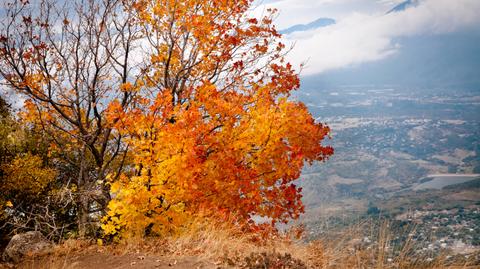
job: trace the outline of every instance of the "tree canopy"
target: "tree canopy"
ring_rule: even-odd
[[[291,92],[299,88],[299,75],[284,58],[288,51],[273,24],[276,10],[268,10],[266,16],[259,18],[248,17],[253,1],[104,0],[67,3],[68,8],[58,6],[47,0],[41,0],[36,9],[27,1],[17,1],[7,7],[9,21],[0,33],[0,73],[10,88],[27,97],[21,117],[33,128],[49,134],[49,157],[53,159],[58,172],[59,184],[73,190],[77,228],[83,236],[87,225],[96,216],[102,216],[101,223],[105,235],[126,237],[179,232],[193,218],[217,218],[250,230],[261,228],[254,218],[261,217],[268,220],[270,226],[296,218],[302,213],[301,189],[293,182],[298,179],[304,164],[327,159],[333,152],[332,147],[321,145],[330,132],[329,127],[314,120],[305,105],[291,98]],[[35,165],[35,158],[24,165]]]

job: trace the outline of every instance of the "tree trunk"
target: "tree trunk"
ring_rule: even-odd
[[[78,204],[78,213],[77,217],[78,221],[78,232],[79,238],[85,238],[87,234],[88,230],[87,224],[88,226],[89,218],[88,197],[84,197],[80,196],[80,200]]]
[[[87,180],[86,181],[87,173],[85,172],[86,168],[86,146],[84,145],[81,152],[80,157],[81,158],[80,163],[78,180],[77,185],[78,189],[77,204],[77,222],[78,234],[80,238],[84,238],[87,234],[87,227],[89,215],[89,204],[88,197],[85,192],[86,192]]]

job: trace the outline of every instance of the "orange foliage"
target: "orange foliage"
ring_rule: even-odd
[[[303,104],[289,99],[290,92],[298,88],[300,80],[291,65],[284,61],[285,46],[278,41],[279,35],[271,23],[274,12],[259,21],[245,16],[252,1],[210,1],[141,0],[130,3],[131,9],[138,14],[138,23],[144,24],[146,37],[154,48],[150,65],[134,84],[123,85],[121,90],[134,89],[137,93],[135,106],[125,111],[118,102],[110,105],[107,117],[121,134],[126,135],[134,165],[110,185],[114,199],[109,203],[109,211],[102,226],[106,235],[141,236],[147,233],[177,232],[190,218],[200,216],[218,218],[243,227],[256,228],[253,217],[265,217],[272,225],[299,217],[304,208],[301,199],[301,189],[293,183],[299,176],[305,162],[322,161],[333,153],[333,148],[320,144],[329,133],[329,127],[316,122]]]

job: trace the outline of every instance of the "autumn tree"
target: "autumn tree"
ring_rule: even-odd
[[[333,149],[321,143],[330,131],[328,127],[315,121],[303,104],[292,99],[289,94],[300,86],[298,74],[284,58],[288,51],[272,23],[275,11],[271,10],[261,19],[247,17],[253,1],[105,0],[66,1],[62,6],[49,0],[30,3],[26,0],[19,0],[7,4],[0,34],[0,74],[8,88],[27,98],[20,118],[34,131],[43,133],[47,139],[48,155],[55,169],[51,170],[32,154],[14,160],[15,166],[4,166],[11,179],[16,177],[16,166],[35,169],[39,189],[51,183],[50,178],[73,198],[74,206],[69,212],[75,218],[80,236],[85,235],[87,226],[93,216],[101,215],[108,203],[108,213],[103,219],[104,234],[125,236],[178,231],[193,217],[219,218],[248,229],[257,228],[254,217],[265,217],[272,225],[297,217],[303,210],[300,189],[294,184],[305,162],[322,161],[333,153]]]
[[[324,160],[333,153],[333,148],[321,145],[330,128],[313,120],[305,105],[292,99],[290,93],[299,87],[299,76],[284,57],[288,50],[280,41],[280,35],[271,23],[276,11],[269,10],[267,16],[260,19],[248,17],[248,11],[252,4],[251,0],[221,1],[136,0],[128,3],[125,10],[135,15],[135,23],[142,27],[144,45],[149,48],[149,62],[134,82],[121,85],[126,92],[135,92],[135,105],[125,109],[120,99],[110,104],[107,117],[118,133],[126,137],[125,142],[132,151],[132,166],[110,183],[114,199],[109,204],[109,211],[102,226],[106,235],[141,236],[148,234],[160,234],[179,231],[193,217],[218,218],[248,229],[258,228],[255,217],[267,219],[271,225],[297,218],[304,208],[301,199],[301,189],[295,185],[304,164]]]
[[[0,236],[0,246],[13,234],[34,229],[41,231],[48,237],[54,239],[59,239],[64,231],[69,231],[73,218],[68,212],[72,208],[64,188],[56,184],[57,172],[54,168],[48,153],[48,145],[44,134],[24,125],[13,115],[12,111],[0,95]]]
[[[109,188],[105,183],[105,175],[120,171],[125,161],[126,146],[122,142],[122,136],[111,128],[113,123],[106,120],[106,110],[112,100],[117,100],[120,107],[126,107],[131,103],[133,94],[125,88],[129,81],[135,81],[135,64],[131,59],[136,41],[139,37],[139,25],[134,23],[131,12],[126,11],[119,0],[105,0],[65,1],[59,2],[47,0],[33,1],[17,0],[4,4],[0,34],[0,75],[4,83],[26,99],[22,118],[32,126],[49,136],[49,154],[55,158],[55,165],[62,185],[73,191],[78,229],[81,236],[85,235],[87,226],[93,213],[103,211],[110,198]]]

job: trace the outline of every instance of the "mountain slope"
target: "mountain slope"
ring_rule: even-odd
[[[411,7],[417,6],[418,4],[418,0],[408,0],[406,1],[401,3],[396,6],[389,11],[388,10],[387,14],[404,11],[405,10]]]
[[[290,34],[294,32],[305,31],[311,30],[319,28],[328,26],[336,23],[337,22],[333,19],[329,18],[320,18],[316,20],[307,24],[298,24],[290,27],[286,29],[280,31],[281,34]]]
[[[332,70],[319,74],[302,77],[302,87],[312,88],[321,88],[345,85],[369,85],[378,86],[385,85],[439,87],[462,87],[480,89],[480,43],[480,30],[471,30],[462,32],[439,35],[413,36],[396,39],[395,43],[400,44],[400,48],[396,54],[382,60],[350,66],[340,69]]]

